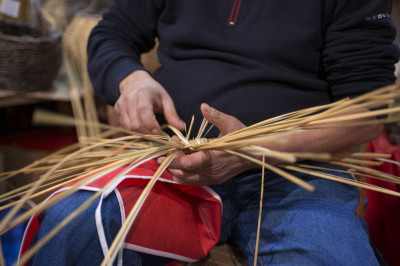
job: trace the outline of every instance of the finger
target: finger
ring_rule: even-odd
[[[130,130],[136,132],[144,134],[152,134],[144,125],[144,124],[141,119],[136,112],[130,112],[129,115]]]
[[[208,177],[210,176],[200,174],[198,173],[186,172],[179,170],[172,170],[171,172],[173,175],[173,179],[177,182],[181,184],[187,185],[198,186],[205,186],[222,184],[224,181],[224,179],[215,179]]]
[[[173,126],[180,130],[184,130],[185,128],[185,124],[182,120],[177,113],[175,106],[172,100],[168,94],[163,94],[162,97],[162,107],[164,115],[168,123]]]
[[[120,115],[119,118],[119,122],[124,129],[132,131],[130,130],[132,130],[132,126],[131,126],[129,117],[126,115]]]
[[[173,176],[173,179],[180,184],[186,185],[199,186],[210,185],[210,183],[207,177],[202,176],[199,174],[189,172],[185,172],[181,170],[177,170],[175,169],[170,171]]]
[[[208,122],[213,124],[214,125],[220,129],[221,135],[225,135],[234,131],[241,129],[245,127],[246,126],[242,123],[236,118],[232,116],[226,114],[211,107],[205,103],[204,102],[201,106],[201,111],[204,117]]]
[[[157,120],[154,113],[155,98],[153,94],[149,94],[143,91],[138,93],[136,100],[136,115],[135,119],[137,119],[141,128],[139,129],[140,131],[157,135],[161,134],[161,130]]]
[[[134,108],[128,108],[132,106],[133,105],[129,105],[117,104],[116,106],[118,110],[118,115],[121,125],[126,129],[135,132],[146,134],[150,134],[143,125],[142,121],[140,119],[137,115]]]
[[[146,134],[150,134],[147,129],[143,126],[143,123],[140,118],[137,114],[137,112],[135,108],[136,102],[129,99],[137,99],[135,98],[130,97],[129,93],[127,97],[126,95],[121,95],[121,96],[116,103],[114,108],[117,115],[120,123],[123,128],[132,131]]]
[[[183,156],[185,156],[184,152],[182,151],[178,151],[175,156],[174,159],[174,160]],[[166,156],[161,156],[157,158],[157,163],[161,165],[162,163],[166,158]],[[167,167],[170,168],[170,166],[171,164]],[[172,163],[174,161],[170,162]]]
[[[199,172],[203,169],[209,167],[211,164],[211,156],[209,152],[210,151],[203,151],[199,152],[196,152],[191,154],[180,156],[182,155],[176,156],[169,166],[170,169],[179,169],[184,171],[193,172]]]
[[[131,130],[130,120],[128,114],[125,112],[123,110],[120,106],[119,102],[118,100],[114,107],[115,112],[117,116],[119,122],[122,127],[127,130]]]

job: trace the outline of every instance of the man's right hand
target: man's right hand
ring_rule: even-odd
[[[174,104],[170,96],[162,86],[151,77],[149,73],[143,70],[136,70],[122,80],[119,87],[120,96],[114,107],[119,119],[119,121],[123,128],[145,134],[161,134],[160,126],[156,120],[155,113],[163,113],[168,123],[180,130],[184,130],[184,123],[177,114]]]

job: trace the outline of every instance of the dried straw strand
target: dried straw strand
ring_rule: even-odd
[[[35,214],[49,207],[78,190],[83,185],[87,184],[120,167],[129,165],[104,187],[103,192],[120,181],[124,174],[146,161],[161,156],[168,156],[148,184],[123,225],[105,258],[102,265],[112,263],[143,204],[159,176],[166,169],[176,153],[181,150],[192,152],[210,150],[220,150],[235,155],[260,165],[264,174],[265,168],[312,192],[314,187],[285,170],[305,173],[325,179],[374,190],[392,195],[400,196],[400,193],[395,192],[358,181],[346,179],[330,174],[319,172],[300,164],[294,165],[297,160],[310,159],[340,165],[349,169],[355,169],[366,175],[399,184],[400,178],[395,176],[371,169],[365,166],[381,164],[385,160],[389,162],[387,154],[356,153],[331,155],[327,153],[293,153],[274,151],[254,145],[282,142],[282,136],[288,136],[302,130],[308,130],[347,126],[364,125],[377,123],[377,120],[353,121],[355,119],[367,119],[376,115],[398,112],[400,108],[392,108],[364,113],[354,113],[361,107],[375,107],[387,104],[395,97],[400,97],[399,92],[392,92],[395,86],[389,86],[353,99],[345,99],[335,103],[310,108],[275,117],[215,139],[207,139],[203,137],[208,123],[204,119],[195,140],[188,140],[193,126],[193,118],[188,132],[185,136],[175,128],[169,125],[161,128],[170,128],[178,138],[172,138],[164,133],[162,136],[146,135],[92,122],[68,118],[62,122],[71,125],[81,125],[89,128],[95,125],[108,131],[98,136],[82,136],[79,141],[87,146],[76,151],[72,149],[48,157],[49,165],[44,161],[38,162],[20,171],[0,174],[0,178],[9,177],[17,173],[23,173],[36,171],[47,171],[37,182],[7,195],[17,197],[23,195],[20,200],[15,202],[12,211],[36,195],[68,185],[69,189],[59,193],[45,203],[30,210],[12,221],[10,217],[0,222],[0,234]],[[286,161],[289,165],[272,165],[265,162],[265,157]],[[124,133],[128,136],[110,139],[114,133]],[[60,122],[59,118],[52,117],[51,119]],[[31,257],[36,252],[32,250]],[[56,178],[61,182],[57,184]],[[263,161],[256,158],[262,157]],[[65,227],[64,223],[59,228]],[[74,185],[70,186],[73,181]]]
[[[167,156],[156,172],[150,180],[148,184],[144,189],[128,216],[126,220],[119,231],[101,265],[103,266],[107,265],[111,265],[114,260],[124,241],[133,223],[151,190],[154,186],[158,178],[166,169],[172,161],[176,154],[176,151]]]
[[[0,240],[0,266],[5,266],[5,262],[3,252],[3,250],[2,245]]]
[[[343,170],[335,169],[324,167],[317,166],[313,165],[301,164],[295,164],[299,167],[310,169],[335,172],[340,173],[345,173],[351,175],[356,178],[358,176],[364,178],[371,178],[379,180],[390,182],[396,184],[400,184],[400,180],[398,181],[391,180],[389,181],[387,179],[373,175],[365,173],[362,173],[353,169]]]
[[[261,161],[250,156],[245,154],[229,150],[225,150],[225,152],[233,154],[258,164],[263,167],[267,168],[267,169],[296,184],[311,192],[314,191],[314,187],[306,182],[272,165]]]
[[[53,229],[44,237],[31,247],[30,248],[27,252],[23,254],[19,260],[18,259],[17,265],[23,265],[28,262],[30,258],[34,256],[34,254],[48,242],[68,224],[80,214],[89,207],[91,203],[99,197],[103,191],[104,190],[100,190],[100,191],[95,192],[90,198],[83,203],[73,212],[69,215],[59,224]]]
[[[256,266],[257,264],[258,251],[259,247],[260,232],[262,215],[263,196],[264,192],[264,185],[265,169],[266,168],[262,167],[262,172],[261,185],[260,194],[259,213],[257,229],[256,240],[256,246],[255,251],[254,264],[252,265]],[[263,155],[262,161],[263,165],[265,162],[265,158]]]
[[[346,178],[342,177],[338,177],[330,174],[319,172],[301,168],[297,166],[292,165],[288,165],[283,167],[286,168],[286,169],[311,175],[314,176],[319,177],[337,182],[355,186],[387,194],[395,196],[400,196],[400,193],[387,189],[355,180],[350,180]]]

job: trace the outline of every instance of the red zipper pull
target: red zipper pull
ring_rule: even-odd
[[[230,16],[229,21],[229,25],[236,25],[238,15],[240,7],[242,0],[235,0],[233,4],[233,5]]]

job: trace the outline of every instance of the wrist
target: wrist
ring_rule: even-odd
[[[241,172],[243,172],[251,170],[261,169],[261,166],[258,164],[249,160],[245,159],[242,158],[242,163]],[[259,159],[261,158],[256,158]]]
[[[128,88],[132,86],[132,84],[140,82],[140,80],[142,80],[149,77],[149,73],[147,71],[140,69],[139,69],[132,72],[123,79],[121,81],[119,85],[119,91],[121,95],[127,88]]]

